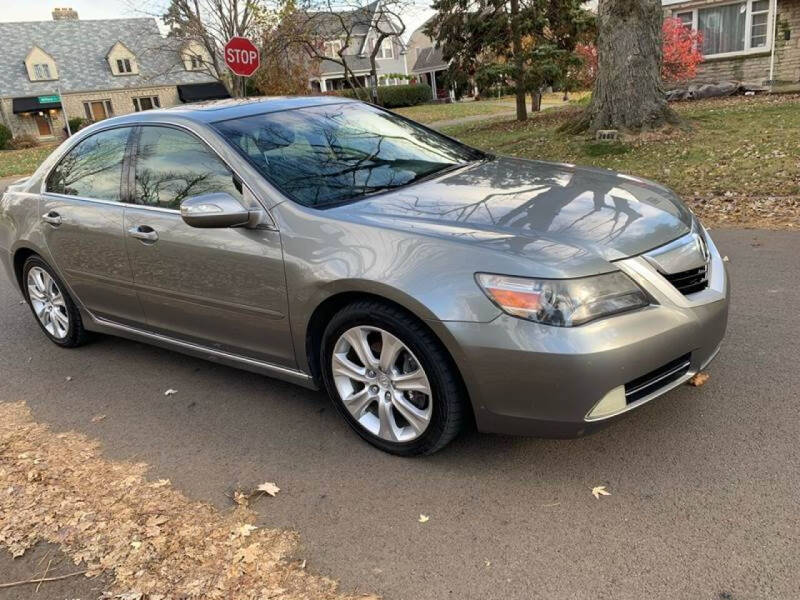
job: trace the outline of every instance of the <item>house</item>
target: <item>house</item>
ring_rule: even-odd
[[[734,81],[763,85],[797,84],[800,80],[800,0],[661,0],[666,16],[677,17],[687,25],[703,34],[702,50],[704,58],[695,81],[701,82]]]
[[[345,63],[362,86],[367,87],[371,67],[369,58],[377,42],[379,26],[381,31],[397,31],[397,27],[380,8],[380,0],[377,0],[362,8],[338,13],[313,13],[308,15],[309,23],[324,37],[323,48],[325,56],[338,59],[339,53],[347,42],[349,32],[350,43],[343,51]],[[379,85],[396,85],[405,83],[404,76],[408,74],[405,46],[398,36],[392,36],[384,39],[376,59]],[[309,83],[313,91],[324,92],[349,87],[343,66],[337,62],[324,59],[320,61],[318,74],[310,78]]]
[[[181,42],[161,36],[155,18],[138,18],[103,20],[80,20],[73,9],[55,9],[52,21],[0,23],[0,121],[10,128],[13,135],[28,134],[43,140],[63,137],[67,119],[79,117],[96,122],[111,116],[198,100],[228,96],[224,86],[207,73],[205,48],[196,41]]]
[[[422,82],[427,84],[432,88],[433,99],[450,97],[451,92],[445,82],[445,74],[450,63],[444,60],[440,49],[436,47],[435,42],[426,34],[424,30],[428,23],[426,22],[412,33],[407,44],[407,59],[410,66],[409,72]]]

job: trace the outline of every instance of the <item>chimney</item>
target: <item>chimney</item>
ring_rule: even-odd
[[[78,15],[77,11],[71,8],[67,7],[68,8],[55,8],[52,12],[52,17],[54,21],[73,20],[78,20]]]

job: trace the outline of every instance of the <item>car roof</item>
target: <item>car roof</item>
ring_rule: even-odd
[[[174,106],[170,108],[148,111],[151,115],[157,114],[178,116],[201,122],[208,123],[272,112],[315,106],[356,102],[350,99],[336,96],[308,96],[290,97],[267,97],[233,98],[200,102]]]

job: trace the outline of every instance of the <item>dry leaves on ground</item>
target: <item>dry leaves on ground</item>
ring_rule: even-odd
[[[168,480],[148,481],[145,477],[146,465],[104,460],[98,444],[77,433],[56,433],[33,421],[25,403],[0,403],[0,544],[17,557],[41,540],[56,543],[78,564],[84,563],[89,577],[105,572],[114,578],[112,594],[128,594],[132,597],[165,600],[175,598],[258,600],[268,598],[284,600],[343,600],[350,597],[338,595],[335,581],[310,574],[289,559],[297,549],[297,538],[294,533],[252,526],[256,514],[242,506],[222,514],[211,505],[191,501],[171,487]]]
[[[602,496],[607,496],[611,495],[610,492],[606,491],[605,486],[596,486],[592,488],[592,494],[597,500]]]
[[[692,386],[697,387],[703,386],[709,379],[710,375],[705,372],[699,372],[689,379],[687,383]]]

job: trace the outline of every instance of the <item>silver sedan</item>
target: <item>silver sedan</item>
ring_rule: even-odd
[[[98,122],[65,141],[31,177],[10,187],[0,202],[0,261],[18,285],[46,337],[62,347],[78,346],[95,331],[135,339],[316,388],[325,388],[343,417],[359,435],[379,448],[400,455],[427,454],[444,447],[470,421],[481,431],[549,436],[580,436],[680,385],[712,361],[725,334],[729,292],[725,266],[708,233],[674,193],[651,181],[603,170],[492,156],[375,106],[329,97],[227,101],[145,112]]]

